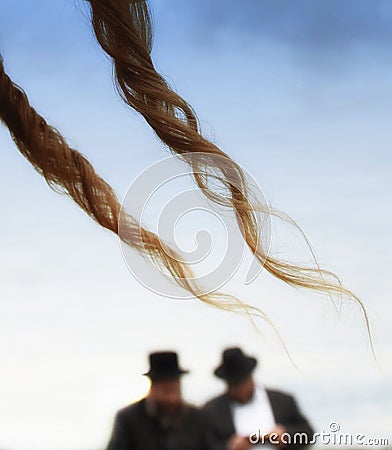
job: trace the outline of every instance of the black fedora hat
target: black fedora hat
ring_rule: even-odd
[[[148,377],[153,381],[176,378],[183,374],[189,373],[190,372],[179,367],[178,360],[178,356],[176,352],[170,351],[160,352],[156,352],[150,353],[149,358],[150,367],[149,371],[143,374]]]
[[[229,349],[224,350],[222,358],[223,360],[220,366],[215,369],[214,374],[218,377],[226,380],[231,383],[236,383],[240,382],[250,375],[257,364],[257,360],[253,357],[245,355],[242,350],[238,347],[228,348]]]

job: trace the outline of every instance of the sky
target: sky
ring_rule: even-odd
[[[256,381],[294,394],[301,408],[318,431],[327,430],[330,422],[339,422],[342,432],[362,433],[371,438],[388,438],[391,444],[392,385],[390,276],[392,242],[390,125],[392,117],[391,2],[379,0],[314,1],[252,0],[241,2],[226,0],[188,2],[155,0],[151,2],[154,20],[154,45],[152,55],[156,67],[174,89],[194,107],[200,120],[203,134],[231,156],[255,179],[269,203],[293,217],[310,241],[322,266],[339,274],[345,286],[353,290],[364,303],[368,312],[378,364],[373,361],[362,313],[355,303],[343,300],[337,312],[328,298],[288,287],[263,271],[251,285],[243,284],[249,257],[223,288],[265,311],[278,329],[296,366],[292,363],[270,325],[260,320],[257,332],[245,317],[212,309],[195,300],[173,300],[152,292],[133,278],[123,258],[118,238],[95,224],[67,198],[52,191],[17,151],[5,127],[0,128],[1,163],[0,192],[1,215],[0,230],[2,257],[0,263],[0,448],[7,450],[98,450],[105,447],[116,410],[144,395],[149,385],[141,374],[146,371],[148,352],[161,349],[177,349],[182,365],[192,371],[183,381],[184,397],[199,405],[225,388],[212,374],[225,347],[237,345],[260,360],[255,374]],[[170,155],[141,117],[122,103],[114,88],[110,63],[92,36],[87,5],[81,1],[25,0],[21,3],[3,0],[0,6],[0,50],[8,75],[26,91],[34,107],[92,162],[99,173],[113,186],[122,199],[132,182],[152,164]],[[298,231],[275,222],[271,231],[279,254],[295,261],[306,252]],[[199,214],[180,230],[181,242],[193,242],[197,229],[217,230],[216,222]]]

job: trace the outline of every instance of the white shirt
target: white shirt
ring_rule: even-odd
[[[264,434],[271,432],[275,426],[275,420],[269,399],[265,388],[261,386],[256,386],[253,396],[247,403],[243,404],[233,401],[231,404],[233,421],[236,434],[243,436],[261,437]],[[271,444],[260,445],[253,445],[252,448],[272,448]]]

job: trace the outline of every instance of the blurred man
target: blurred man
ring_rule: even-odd
[[[183,401],[181,392],[180,377],[189,371],[181,369],[178,364],[178,355],[174,352],[157,352],[149,354],[150,370],[143,375],[149,376],[151,383],[150,390],[145,398],[124,408],[117,412],[112,433],[107,450],[207,450],[205,427],[203,423],[203,415],[199,410]]]
[[[257,363],[255,358],[245,355],[239,347],[226,349],[223,353],[223,360],[219,367],[214,372],[216,376],[226,381],[228,390],[223,394],[211,400],[205,405],[204,410],[208,425],[209,444],[212,450],[241,450],[278,447],[292,450],[301,448],[311,441],[313,430],[299,410],[293,396],[255,384],[252,377],[252,373]],[[301,437],[297,436],[294,442],[295,433],[301,433]]]

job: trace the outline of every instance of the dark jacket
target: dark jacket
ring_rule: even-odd
[[[235,430],[230,405],[230,399],[227,393],[210,400],[203,409],[208,427],[208,439],[211,450],[227,450],[227,444],[230,437],[235,434]],[[293,397],[285,393],[274,390],[266,389],[276,423],[284,426],[289,434],[300,433],[306,433],[309,443],[313,435],[313,430],[305,418],[300,411]],[[305,447],[300,442],[298,446],[293,444],[285,446],[287,449],[294,450]]]
[[[208,450],[204,417],[201,411],[190,405],[185,405],[184,411],[178,424],[174,427],[168,429],[162,426],[158,418],[148,412],[145,398],[118,411],[115,418],[112,434],[106,450]]]

